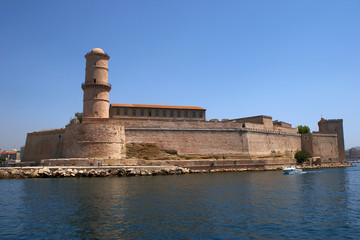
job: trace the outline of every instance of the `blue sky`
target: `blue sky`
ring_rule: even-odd
[[[258,115],[270,115],[275,120],[285,121],[295,125],[308,125],[313,130],[318,130],[317,123],[322,116],[328,119],[344,118],[345,148],[360,146],[360,94],[360,0],[354,0],[298,0],[200,1],[143,0],[113,1],[15,1],[1,1],[0,16],[0,43],[2,47],[0,62],[1,89],[0,148],[5,149],[18,148],[25,143],[27,132],[64,127],[75,112],[82,112],[82,93],[81,85],[85,77],[85,54],[98,46],[110,55],[109,68],[109,81],[113,87],[110,93],[110,103],[158,104],[200,106],[207,109],[207,118],[234,118]]]

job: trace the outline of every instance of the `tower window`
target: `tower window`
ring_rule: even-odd
[[[152,115],[152,111],[150,109],[148,112],[148,116],[151,117]]]
[[[126,109],[124,109],[124,116],[127,116],[128,114],[128,110]]]
[[[137,110],[133,109],[132,114],[134,116],[136,116],[136,111]]]
[[[188,118],[188,112],[186,110],[184,113],[185,118]]]
[[[166,117],[166,111],[164,109],[163,113],[163,117]]]
[[[196,112],[194,110],[192,113],[192,118],[196,118]]]
[[[142,108],[141,113],[142,118],[144,115],[144,110]]]
[[[170,111],[170,117],[174,118],[172,117],[174,117],[174,112],[172,111]]]
[[[94,83],[96,83],[96,79],[95,78],[93,79]]]
[[[157,109],[155,112],[156,117],[159,117],[159,111]]]
[[[203,113],[201,112],[199,112],[199,118],[203,118]]]
[[[181,116],[181,112],[179,111],[177,111],[177,117],[180,118]]]
[[[120,114],[120,109],[116,109],[116,115],[119,116]]]

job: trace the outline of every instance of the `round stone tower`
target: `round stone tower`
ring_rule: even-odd
[[[108,82],[108,61],[110,57],[100,48],[95,48],[85,55],[86,61],[86,66],[85,83],[82,84],[82,88],[84,92],[83,107],[83,118],[109,118],[109,91],[111,90],[111,86]]]

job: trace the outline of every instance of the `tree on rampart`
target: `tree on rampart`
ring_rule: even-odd
[[[301,151],[297,151],[295,155],[295,159],[296,158],[298,163],[301,164],[308,160],[308,156],[305,152]]]
[[[75,112],[75,117],[79,120],[80,124],[82,121],[83,113],[81,112],[77,112],[76,114]]]
[[[308,133],[310,133],[310,128],[309,127],[304,125],[305,126],[300,125],[296,128],[298,128],[298,132],[301,134]]]
[[[76,114],[75,112],[75,117],[70,119],[70,124],[77,123],[82,123],[82,119],[83,113],[81,112],[77,112]]]

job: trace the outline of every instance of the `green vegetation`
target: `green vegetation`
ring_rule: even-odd
[[[300,134],[309,133],[310,133],[310,128],[309,127],[304,125],[305,126],[299,125],[298,127],[298,131]]]
[[[5,162],[7,160],[5,158],[1,157],[0,158],[0,162]]]
[[[296,158],[298,163],[301,164],[308,160],[308,156],[305,152],[301,151],[297,151],[295,155],[295,159]]]
[[[80,123],[82,122],[83,113],[82,112],[79,112],[75,113],[75,115],[76,119],[77,118]]]
[[[70,119],[70,124],[78,123],[82,123],[82,121],[83,113],[81,112],[77,112],[76,114],[75,112],[75,117]]]

